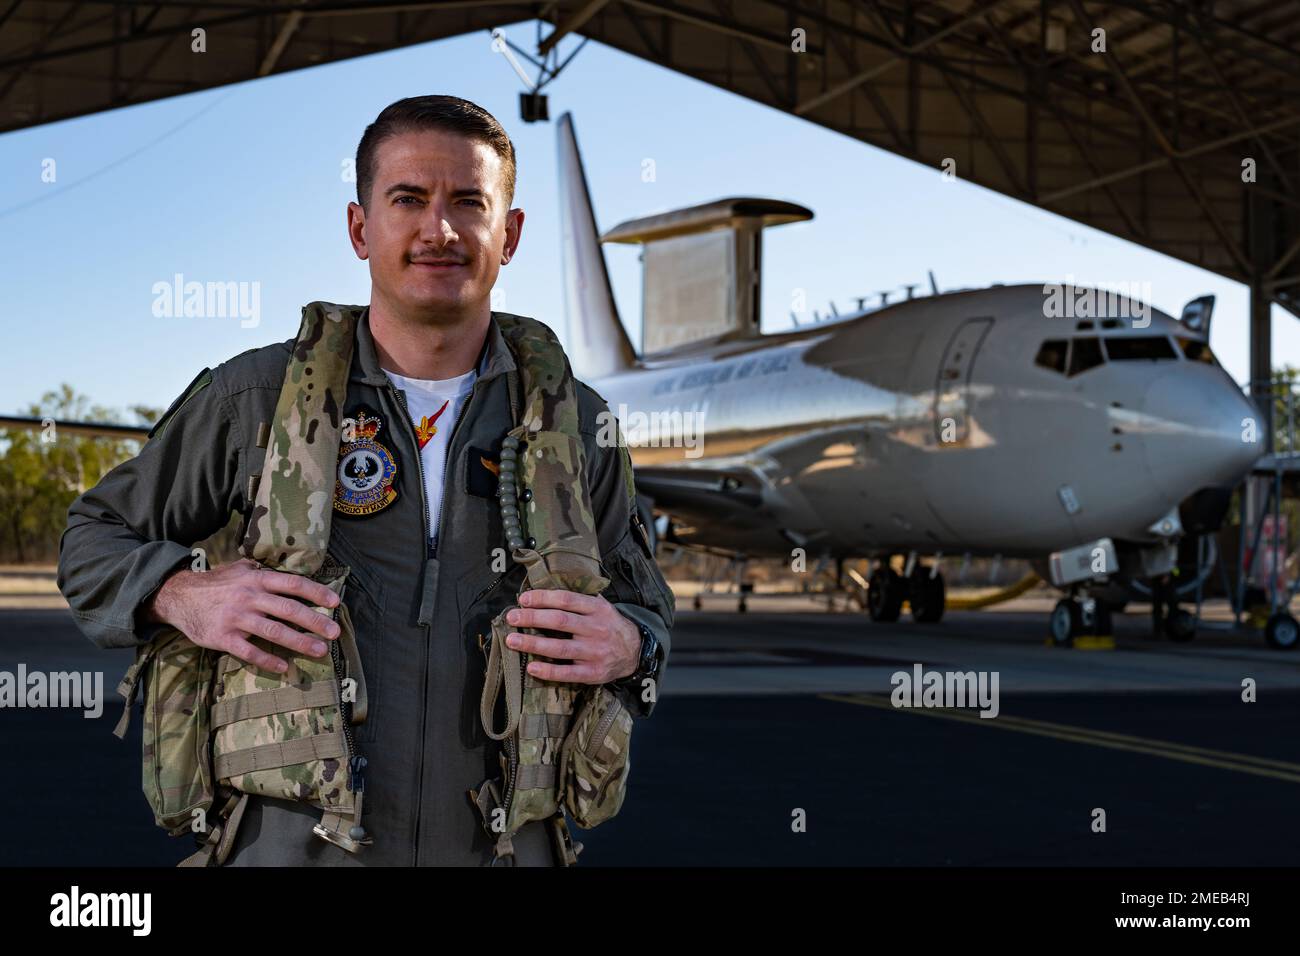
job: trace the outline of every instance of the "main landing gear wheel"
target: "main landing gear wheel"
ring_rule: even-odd
[[[884,567],[875,570],[870,576],[868,582],[867,608],[870,619],[874,622],[896,622],[900,616],[905,588],[903,578],[890,568]]]
[[[1051,639],[1054,645],[1064,647],[1072,646],[1073,638],[1083,633],[1082,614],[1078,602],[1070,598],[1063,598],[1056,604],[1049,618],[1049,630]]]
[[[1197,621],[1195,615],[1185,609],[1173,608],[1165,619],[1164,624],[1164,633],[1171,641],[1183,643],[1193,640],[1197,630]]]
[[[1286,650],[1294,650],[1300,642],[1300,627],[1295,618],[1285,612],[1279,612],[1272,615],[1267,622],[1265,633],[1267,643],[1274,648]]]
[[[909,601],[914,621],[921,623],[930,623],[939,621],[943,616],[945,605],[945,587],[942,575],[936,572],[932,575],[932,569],[918,564],[913,570],[909,583]]]

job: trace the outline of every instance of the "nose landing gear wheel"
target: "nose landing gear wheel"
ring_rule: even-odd
[[[1295,618],[1285,612],[1278,612],[1270,617],[1266,626],[1265,635],[1267,643],[1274,648],[1286,650],[1294,650],[1300,642],[1300,627]]]
[[[1051,639],[1054,645],[1062,647],[1072,646],[1073,638],[1083,632],[1081,608],[1076,600],[1066,598],[1058,601],[1051,613],[1049,620],[1049,631]]]
[[[870,619],[875,622],[894,622],[898,620],[904,595],[904,580],[894,571],[888,567],[876,569],[870,576],[868,581],[867,608]]]

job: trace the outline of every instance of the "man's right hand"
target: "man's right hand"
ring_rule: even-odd
[[[315,636],[331,641],[340,635],[339,624],[295,598],[302,598],[320,607],[334,608],[340,601],[330,589],[305,577],[271,570],[245,558],[237,562],[202,572],[183,570],[169,576],[142,611],[149,620],[172,625],[197,645],[231,655],[269,671],[283,674],[289,668],[285,659],[257,648],[248,637],[259,636],[300,654],[322,658],[328,651],[328,645]],[[292,624],[312,633],[303,633],[288,625]]]

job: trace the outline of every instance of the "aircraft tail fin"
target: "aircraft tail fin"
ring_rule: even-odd
[[[567,352],[576,377],[595,379],[634,366],[636,354],[619,317],[610,284],[576,138],[571,114],[566,112],[558,120],[558,153],[563,281],[569,333]]]

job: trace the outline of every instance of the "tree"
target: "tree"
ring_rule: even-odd
[[[41,430],[0,429],[0,560],[24,562],[51,561],[57,557],[59,539],[66,524],[68,508],[76,497],[97,483],[108,470],[137,453],[141,443],[135,440],[83,437],[59,431],[53,420],[90,421],[104,423],[122,423],[119,412],[92,404],[86,396],[78,395],[70,385],[63,384],[17,414],[49,421]],[[162,410],[137,405],[131,410],[140,424],[152,424]]]

